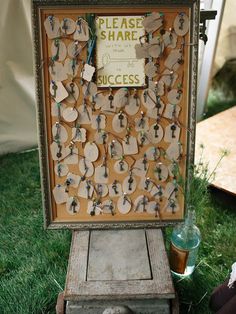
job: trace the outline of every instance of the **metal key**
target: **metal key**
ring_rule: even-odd
[[[123,128],[125,126],[123,124],[124,116],[122,112],[120,112],[118,116],[118,118],[120,122],[120,128]]]
[[[112,183],[112,189],[114,190],[115,194],[119,194],[119,192],[117,190],[117,180],[113,180],[115,181]]]
[[[171,134],[172,138],[173,138],[177,137],[175,136],[176,126],[174,123],[173,125],[171,125],[172,136]]]

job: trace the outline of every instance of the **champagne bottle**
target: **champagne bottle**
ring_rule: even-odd
[[[198,250],[201,240],[201,236],[200,232],[198,228],[195,224],[195,211],[190,209],[189,209],[184,223],[178,225],[174,228],[171,236],[170,257],[170,267],[172,273],[183,277],[188,276],[192,274],[194,270],[198,252]]]

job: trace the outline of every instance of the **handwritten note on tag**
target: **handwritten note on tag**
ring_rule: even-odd
[[[59,103],[64,100],[64,99],[68,97],[68,93],[67,91],[61,82],[58,81],[54,82],[56,81],[50,83],[50,93],[57,103]]]
[[[93,75],[95,71],[95,67],[92,66],[88,64],[86,64],[85,63],[84,68],[82,72],[82,78],[87,81],[90,82],[92,79]]]

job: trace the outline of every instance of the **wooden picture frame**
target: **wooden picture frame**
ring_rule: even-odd
[[[37,103],[37,115],[39,139],[40,162],[45,226],[51,229],[65,228],[76,229],[142,228],[151,228],[169,225],[183,220],[186,204],[183,189],[188,189],[190,176],[189,167],[193,164],[195,136],[195,127],[198,45],[199,19],[199,1],[190,0],[184,1],[177,0],[131,1],[119,0],[113,3],[106,0],[97,1],[55,0],[32,0],[32,14],[34,41]],[[146,192],[140,191],[141,182],[143,173],[139,174],[137,181],[138,189],[130,196],[131,210],[127,215],[122,214],[116,209],[115,216],[112,211],[105,214],[105,210],[99,215],[93,215],[88,204],[89,199],[78,197],[80,208],[78,214],[75,210],[77,202],[71,213],[71,202],[67,211],[65,202],[61,204],[55,204],[54,188],[66,189],[66,175],[62,178],[57,176],[55,172],[57,161],[53,160],[51,144],[55,142],[55,134],[53,135],[52,128],[56,124],[58,117],[51,116],[52,96],[56,97],[56,91],[53,95],[52,78],[49,72],[53,55],[51,49],[54,38],[49,39],[44,28],[44,20],[50,16],[58,18],[61,23],[66,19],[71,18],[75,21],[78,16],[84,20],[87,13],[99,16],[126,16],[126,18],[139,15],[145,16],[161,11],[166,17],[166,31],[170,30],[177,14],[185,14],[189,20],[189,29],[186,36],[178,38],[176,49],[181,49],[184,62],[178,62],[182,74],[178,73],[181,84],[177,82],[171,86],[167,92],[165,85],[163,100],[166,109],[167,95],[172,89],[180,92],[183,102],[178,120],[168,121],[161,115],[160,125],[164,130],[173,123],[180,128],[179,147],[179,155],[175,162],[179,164],[180,173],[185,183],[185,187],[178,185],[175,195],[178,210],[169,212],[165,209],[170,207],[170,198],[165,199],[165,205],[159,205],[160,198],[157,202],[151,197],[147,201],[150,211],[150,201],[158,203],[159,209],[152,209],[153,214],[147,214],[144,203]],[[65,123],[65,128],[70,137],[65,144],[65,149],[69,150],[74,157],[73,149],[78,147],[78,160],[84,159],[84,145],[94,139],[95,133],[90,127],[85,126],[87,137],[85,144],[75,143],[71,133],[72,126]],[[110,162],[108,159],[109,185],[117,179],[122,181],[122,198],[125,187],[123,181],[130,175],[136,178],[136,174],[132,172],[134,168],[133,162],[126,161],[131,171],[119,177],[114,171],[114,161],[110,153]],[[156,173],[165,159],[167,167],[174,161],[166,158],[166,150],[169,146],[162,140],[160,146],[152,144],[148,135],[148,144],[146,148],[157,147],[164,152],[154,161],[159,163],[155,169]],[[75,82],[75,78],[82,83],[83,72],[88,56],[87,42],[81,51],[82,66],[71,82]],[[108,148],[108,152],[110,143],[99,147],[99,155],[94,164],[96,168],[101,165],[104,155],[103,146]],[[70,164],[68,168],[70,173],[80,176],[79,185],[82,181],[83,173],[77,171],[78,165]],[[74,106],[82,106],[85,100],[80,83],[76,83],[79,87],[80,94]],[[104,110],[108,133],[114,133],[112,127],[112,118]],[[140,203],[134,208],[134,204],[141,192],[143,196],[143,211],[136,210]],[[140,143],[136,158],[130,157],[136,161],[147,155]],[[155,82],[149,76],[148,83],[143,87],[138,87],[138,97],[141,99],[144,88],[148,88],[149,94],[150,81]],[[150,174],[154,164],[150,161],[150,167],[146,172],[146,178],[149,174],[153,183],[157,185],[155,178],[157,174]],[[73,36],[67,34],[65,29],[66,36],[60,38],[65,44],[68,50],[68,42],[73,41]],[[127,129],[116,136],[122,144],[126,135]],[[128,122],[135,118],[140,117],[140,111],[132,118],[122,109],[122,114],[127,115]],[[134,96],[134,86],[130,83],[127,89],[130,96]],[[109,93],[109,88],[102,88],[98,91],[107,97]],[[71,197],[79,192],[70,186],[68,194]],[[105,200],[112,202],[116,205],[117,199],[106,195]],[[63,86],[72,79],[69,75],[63,82]],[[163,58],[160,62],[161,72],[165,67]],[[142,131],[136,131],[133,135],[138,138]],[[90,82],[83,79],[83,84],[90,86]],[[112,90],[114,97],[118,90],[117,87]],[[158,35],[158,39],[161,35],[158,30],[152,33]],[[150,126],[155,124],[150,116]],[[150,57],[145,59],[147,63],[152,61]],[[150,41],[150,35],[146,36],[148,44]],[[140,109],[143,110],[143,104],[140,100]],[[91,197],[93,205],[96,200]],[[91,109],[91,101],[88,100],[89,105]],[[167,182],[172,182],[173,176]],[[91,185],[95,187],[93,179]],[[163,187],[165,192],[166,181]],[[132,124],[134,130],[136,125]],[[97,194],[93,197],[97,199]],[[120,113],[119,109],[116,114]]]

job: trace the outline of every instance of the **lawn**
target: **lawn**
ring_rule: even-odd
[[[20,154],[10,154],[0,158],[0,187],[1,191],[0,206],[0,226],[1,230],[0,253],[0,314],[24,314],[55,313],[55,304],[57,295],[64,287],[71,235],[71,231],[46,231],[43,227],[43,218],[41,204],[41,196],[38,157],[38,150]],[[219,196],[219,192],[211,191],[208,197],[202,197],[201,208],[197,208],[198,224],[202,233],[202,243],[200,249],[197,268],[191,279],[175,280],[176,288],[179,294],[181,305],[181,313],[195,313],[204,314],[209,313],[208,306],[209,296],[214,286],[218,285],[229,273],[231,265],[235,260],[235,249],[236,245],[235,228],[236,211],[225,194]],[[167,243],[171,231],[167,229]]]

